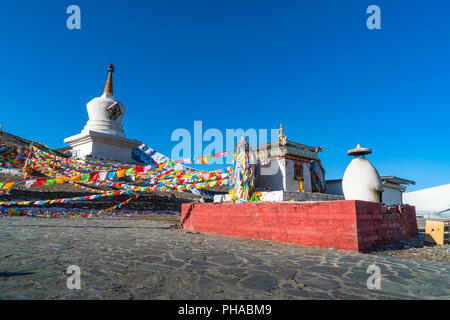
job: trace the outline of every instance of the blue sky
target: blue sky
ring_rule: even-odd
[[[0,66],[1,122],[5,131],[45,143],[52,147],[63,147],[63,138],[79,133],[87,120],[86,103],[103,92],[109,62],[115,64],[114,94],[128,109],[123,123],[127,137],[138,139],[168,156],[176,143],[169,139],[176,128],[192,130],[194,120],[203,120],[203,129],[272,129],[282,123],[289,140],[313,146],[322,145],[324,151],[320,154],[328,179],[341,178],[350,159],[345,153],[358,143],[375,151],[369,157],[381,175],[394,175],[417,181],[417,185],[409,190],[450,183],[450,110],[450,22],[448,18],[450,4],[446,2],[358,0],[274,1],[217,0],[170,1],[47,1],[28,1],[2,0],[0,4]],[[366,9],[371,3],[381,7],[381,30],[368,30]],[[81,9],[81,30],[68,30],[66,7],[76,3]]]

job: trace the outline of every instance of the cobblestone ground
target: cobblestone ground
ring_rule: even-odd
[[[0,217],[0,299],[7,299],[438,299],[450,299],[450,264],[313,248],[289,244],[187,232],[172,225],[170,221],[119,217],[92,219],[60,219],[50,220],[25,217]],[[67,277],[66,272],[68,265],[78,265],[81,269],[81,290],[69,290],[66,285]],[[365,272],[371,264],[376,264],[381,269],[381,290],[368,290],[366,283],[369,274]]]

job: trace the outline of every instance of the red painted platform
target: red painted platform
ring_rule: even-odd
[[[418,231],[415,210],[413,206],[401,206],[389,212],[381,204],[362,201],[330,201],[324,202],[303,203],[299,202],[226,204],[220,203],[182,204],[181,228],[194,231],[292,243],[303,245],[366,252],[371,251],[383,245],[399,240],[407,240],[418,237]]]

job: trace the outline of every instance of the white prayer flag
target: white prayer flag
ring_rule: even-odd
[[[26,188],[30,188],[34,183],[36,183],[37,180],[29,180],[25,182],[25,186]]]

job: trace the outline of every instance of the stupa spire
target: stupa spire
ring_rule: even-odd
[[[104,92],[104,93],[108,93],[112,95],[113,94],[113,90],[112,73],[114,72],[114,68],[113,64],[110,64],[108,67],[108,76],[105,87]]]

